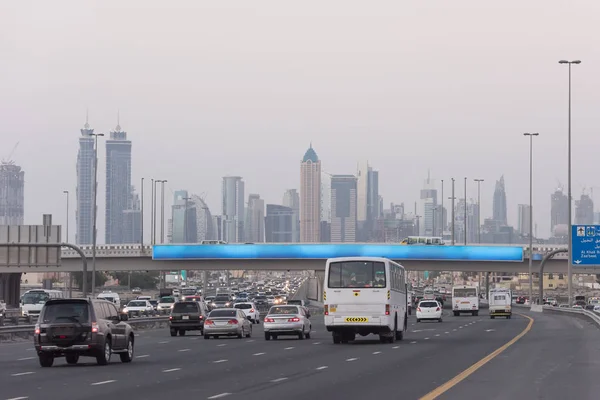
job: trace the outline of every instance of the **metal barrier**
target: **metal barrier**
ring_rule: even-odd
[[[600,316],[594,312],[589,311],[584,309],[579,309],[563,308],[545,305],[543,307],[544,313],[545,311],[561,313],[574,314],[587,317],[593,321],[597,325],[600,327]]]

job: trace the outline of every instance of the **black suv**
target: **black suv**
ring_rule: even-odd
[[[178,332],[180,336],[185,335],[185,332],[195,330],[200,331],[201,336],[203,334],[204,322],[206,318],[207,314],[206,310],[203,304],[195,301],[181,301],[175,303],[173,308],[169,317],[170,336],[176,336]]]
[[[41,312],[35,328],[34,343],[41,367],[51,367],[56,357],[65,357],[68,364],[76,364],[80,356],[95,357],[99,365],[109,364],[112,353],[118,353],[122,362],[127,363],[133,361],[134,345],[134,334],[130,325],[124,322],[127,318],[126,314],[120,313],[114,304],[106,300],[86,299],[55,299],[46,302]]]

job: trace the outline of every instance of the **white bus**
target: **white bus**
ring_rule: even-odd
[[[22,295],[20,300],[21,316],[38,316],[46,301],[53,299],[57,299],[64,298],[64,292],[57,290],[35,289],[26,292]]]
[[[490,318],[493,319],[497,316],[503,316],[510,320],[512,313],[512,292],[508,289],[499,288],[495,288],[490,290],[488,299],[489,305],[489,310]]]
[[[334,344],[345,343],[355,340],[356,334],[363,336],[370,334],[378,334],[381,342],[392,343],[397,340],[402,340],[407,329],[407,286],[405,269],[399,264],[385,258],[371,257],[328,258],[326,265],[323,299],[324,303],[325,325],[328,332],[332,332]]]
[[[452,307],[454,316],[458,316],[462,313],[470,313],[474,316],[478,316],[479,306],[479,296],[478,287],[461,285],[452,287]]]

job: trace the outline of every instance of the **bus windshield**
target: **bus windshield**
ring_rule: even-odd
[[[469,297],[477,297],[477,289],[475,288],[462,288],[458,289],[454,289],[453,293],[453,297],[460,297],[464,298]]]
[[[351,261],[347,262],[339,262],[331,263],[329,267],[328,288],[358,288],[381,287],[386,287],[386,282],[385,265],[383,262],[359,261]]]
[[[49,300],[49,296],[47,293],[43,292],[28,292],[30,293],[25,293],[22,298],[23,305],[24,304],[38,304],[41,302],[45,302]]]

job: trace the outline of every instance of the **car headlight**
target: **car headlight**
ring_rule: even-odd
[[[126,306],[123,310],[123,313],[128,313],[128,309]]]
[[[170,308],[173,309],[174,308],[174,304],[171,304]]]

